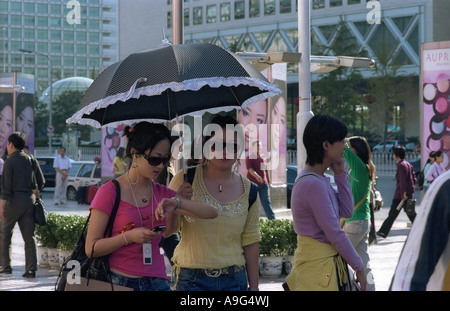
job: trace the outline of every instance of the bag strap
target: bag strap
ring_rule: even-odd
[[[120,186],[119,182],[115,179],[112,180],[116,187],[116,196],[114,206],[108,221],[108,223],[105,230],[104,236],[106,236],[108,233],[108,237],[111,237],[112,235],[113,224],[116,216],[121,198],[120,191]]]

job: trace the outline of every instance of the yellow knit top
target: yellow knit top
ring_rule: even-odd
[[[215,219],[193,219],[180,215],[180,224],[181,240],[175,250],[172,260],[175,267],[202,269],[218,269],[233,266],[240,266],[245,265],[245,259],[243,253],[243,247],[260,241],[259,222],[259,199],[248,209],[248,199],[250,188],[250,181],[241,175],[241,178],[245,191],[238,199],[232,202],[219,202],[208,192],[204,184],[202,166],[198,164],[193,182],[193,201],[205,202],[217,207],[219,214]],[[176,190],[183,180],[183,171],[179,171],[170,183],[169,188]]]

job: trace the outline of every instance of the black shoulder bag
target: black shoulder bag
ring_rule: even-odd
[[[114,289],[110,276],[109,255],[93,258],[94,257],[89,258],[85,252],[86,234],[86,230],[91,216],[90,213],[87,219],[80,234],[75,248],[71,254],[63,263],[55,284],[55,291],[64,291],[66,286],[68,273],[73,270],[73,267],[67,265],[72,260],[78,261],[80,264],[80,276],[85,278],[89,281],[91,279],[111,283],[111,289]],[[104,237],[111,237],[113,225],[117,212],[120,201],[120,185],[115,179],[111,181],[116,185],[116,197],[113,209],[105,230]]]

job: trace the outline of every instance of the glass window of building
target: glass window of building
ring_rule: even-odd
[[[22,3],[20,2],[11,2],[10,5],[10,10],[13,12],[21,12],[22,10]]]
[[[86,41],[87,39],[87,33],[84,31],[79,31],[76,33],[76,37],[77,41]]]
[[[65,41],[73,41],[74,39],[74,32],[69,30],[67,30],[63,32],[63,37]]]
[[[290,13],[292,10],[291,4],[291,0],[281,0],[279,1],[280,7],[280,13]]]
[[[275,0],[264,0],[264,15],[268,16],[271,15],[275,15]]]
[[[50,7],[50,14],[55,15],[61,15],[61,5],[57,4],[51,4]]]
[[[48,77],[48,73],[49,73],[47,68],[39,68],[38,71],[38,78],[46,78]]]
[[[44,17],[38,16],[37,19],[37,26],[40,27],[48,27],[48,17]]]
[[[89,59],[89,67],[96,67],[98,68],[100,64],[100,62],[99,58],[91,57]]]
[[[23,3],[23,8],[25,13],[35,13],[35,4],[33,3]]]
[[[60,28],[61,26],[61,21],[62,23],[61,17],[50,17],[50,27],[56,28]]]
[[[167,26],[169,29],[172,28],[172,24],[171,11],[168,11],[167,14]]]
[[[255,17],[259,17],[260,15],[260,1],[258,0],[249,0],[249,16],[250,18]]]
[[[70,56],[64,56],[64,66],[68,66],[73,67],[74,65],[74,57]]]
[[[214,5],[208,5],[206,8],[206,22],[209,23],[216,23],[217,19],[217,7],[214,3]]]
[[[325,7],[325,0],[313,0],[312,7],[314,9],[320,9]]]
[[[29,41],[25,41],[23,45],[24,47],[24,49],[34,51],[35,49],[35,43],[34,41],[30,42]]]
[[[11,28],[10,30],[10,34],[11,38],[18,39],[22,37],[22,30],[19,28]]]
[[[22,62],[22,54],[17,54],[13,53],[10,58],[12,63],[15,64],[21,64]]]
[[[187,9],[184,9],[184,22],[183,20],[184,26],[188,26],[190,25],[189,16],[190,16],[189,12],[189,8],[185,8]]]
[[[16,51],[22,48],[22,42],[20,41],[11,41],[10,43],[10,47],[12,51]]]
[[[50,38],[53,40],[61,40],[61,31],[57,30],[51,30],[50,34]]]
[[[64,75],[63,73],[64,78],[73,77],[74,77],[74,70],[72,69],[64,69]]]
[[[35,16],[29,16],[25,15],[24,18],[24,26],[29,26],[34,27],[35,25]]]
[[[198,25],[202,24],[203,18],[203,7],[194,7],[193,10],[193,25]]]
[[[342,0],[330,0],[330,7],[341,6],[342,6]]]
[[[349,5],[353,4],[357,4],[361,3],[361,0],[347,0]]]
[[[60,53],[62,52],[61,43],[50,43],[51,54],[52,53]]]
[[[84,57],[77,57],[76,60],[76,64],[77,66],[81,66],[83,67],[87,66],[87,59]]]
[[[98,17],[100,16],[100,12],[98,7],[89,7],[89,16],[92,17]]]
[[[76,47],[76,54],[87,54],[87,45],[85,44],[77,44]]]
[[[47,4],[39,3],[37,5],[37,13],[42,14],[48,14],[48,6]]]
[[[244,19],[245,17],[245,2],[243,1],[236,1],[234,5],[234,19],[236,20],[240,19]]]
[[[95,30],[93,29],[98,29],[100,28],[100,24],[98,19],[89,19],[89,29]]]
[[[46,42],[38,42],[37,45],[37,52],[43,53],[47,53],[48,51],[48,43]]]
[[[43,65],[47,66],[48,64],[48,60],[45,56],[41,55],[37,55],[37,64],[39,65]],[[47,68],[46,70],[48,70]]]
[[[20,15],[10,15],[10,21],[12,25],[21,25],[22,23],[22,16]]]
[[[47,29],[38,29],[37,32],[37,39],[44,40],[48,40],[48,33]]]
[[[63,53],[66,54],[73,54],[74,52],[74,44],[70,43],[64,43],[63,46]]]
[[[92,42],[99,42],[100,40],[100,36],[98,32],[90,32],[89,35],[89,41]]]
[[[100,46],[98,45],[89,45],[89,54],[98,55],[100,54]]]
[[[35,39],[35,29],[29,29],[25,28],[24,31],[24,38],[27,39]]]
[[[57,66],[61,66],[62,62],[61,64],[61,56],[52,56],[50,57],[51,59],[52,65],[56,67]]]
[[[34,75],[35,73],[34,67],[25,67],[23,71],[25,74],[29,74]]]
[[[8,15],[6,14],[0,14],[0,24],[7,25],[8,23]]]
[[[35,59],[34,54],[30,54],[26,53],[28,54],[24,54],[24,64],[27,65],[34,65]]]
[[[231,5],[228,1],[227,3],[221,3],[220,6],[220,21],[223,22],[230,21],[231,11]]]
[[[0,11],[3,12],[7,12],[8,10],[8,2],[6,1],[0,1]]]

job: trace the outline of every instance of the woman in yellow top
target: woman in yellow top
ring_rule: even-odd
[[[116,155],[113,160],[113,169],[114,177],[116,178],[124,174],[125,172],[124,153],[124,148],[122,147],[120,147],[117,152]]]
[[[249,194],[251,185],[250,181],[236,172],[233,167],[243,149],[243,136],[232,128],[238,123],[231,117],[216,116],[210,124],[220,126],[213,136],[205,137],[204,150],[210,151],[202,165],[197,166],[192,184],[192,192],[187,194],[192,194],[192,200],[208,203],[218,208],[219,216],[212,220],[197,219],[193,220],[188,218],[169,215],[167,221],[174,221],[181,230],[181,239],[172,258],[176,272],[176,290],[196,291],[230,291],[257,290],[259,281],[259,268],[258,264],[260,235],[259,230],[259,203],[255,203],[249,207]],[[173,179],[169,187],[183,193],[178,187],[182,187],[188,183],[183,181],[183,172],[179,172]],[[234,125],[227,129],[227,124]]]

